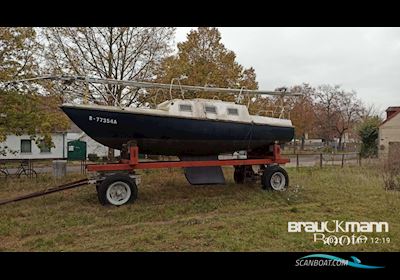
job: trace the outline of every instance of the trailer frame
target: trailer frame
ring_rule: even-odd
[[[144,162],[139,162],[139,148],[135,145],[129,145],[127,148],[129,152],[129,159],[121,159],[119,163],[95,164],[86,164],[87,171],[96,172],[94,177],[83,179],[76,181],[63,184],[58,186],[0,201],[1,205],[42,196],[69,189],[81,187],[87,185],[96,185],[97,194],[100,202],[102,205],[111,204],[118,206],[134,201],[137,197],[137,186],[140,182],[140,177],[134,170],[147,169],[172,168],[219,166],[231,166],[235,167],[235,171],[234,178],[236,183],[244,183],[244,179],[249,173],[248,167],[250,167],[250,176],[255,177],[261,175],[262,189],[283,190],[288,186],[288,176],[286,171],[278,165],[290,162],[289,158],[283,158],[280,153],[281,151],[279,144],[270,145],[270,150],[265,155],[255,154],[250,154],[247,159],[210,160],[202,161],[166,161]],[[123,191],[124,187],[128,192],[130,196],[119,200],[112,201],[109,188],[116,186],[117,192]],[[259,165],[261,174],[256,174],[252,170],[252,165]],[[278,180],[278,184],[274,187],[275,180]]]
[[[120,163],[96,164],[86,164],[87,171],[105,172],[118,171],[131,171],[137,169],[148,169],[171,168],[196,167],[217,166],[230,166],[253,165],[260,165],[283,164],[290,162],[290,159],[286,158],[282,158],[280,153],[281,149],[278,144],[273,144],[271,153],[259,158],[238,159],[218,160],[196,161],[165,161],[143,162],[139,162],[139,148],[136,146],[129,147],[129,159],[121,159]]]
[[[252,180],[259,177],[261,178],[261,184],[263,189],[276,190],[280,191],[286,189],[289,180],[287,172],[278,165],[288,163],[290,160],[281,156],[281,148],[277,143],[270,146],[268,151],[248,154],[247,159],[208,160],[184,161],[153,161],[147,162],[139,161],[139,148],[134,144],[128,144],[125,148],[129,155],[128,159],[121,159],[119,163],[93,164],[87,164],[86,167],[88,172],[96,172],[96,176],[90,182],[96,184],[97,193],[100,203],[104,205],[111,204],[118,206],[135,200],[137,196],[137,186],[140,182],[140,176],[134,171],[144,169],[177,168],[223,166],[233,166],[235,169],[234,179],[236,183],[240,184],[244,183],[246,178],[250,177]],[[122,195],[120,199],[117,197],[123,193],[135,196],[128,199]],[[252,166],[256,166],[260,166],[258,173],[253,172]],[[112,200],[113,192],[116,199]],[[116,189],[110,192],[110,188]]]

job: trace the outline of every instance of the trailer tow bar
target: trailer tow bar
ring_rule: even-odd
[[[0,205],[4,205],[13,202],[15,202],[28,199],[47,195],[53,193],[58,192],[69,189],[76,188],[82,186],[87,185],[91,183],[91,180],[87,179],[83,179],[76,181],[64,184],[54,187],[24,195],[19,196],[9,199],[2,200],[0,201]]]

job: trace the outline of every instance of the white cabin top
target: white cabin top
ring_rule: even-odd
[[[246,106],[232,102],[218,100],[194,98],[196,99],[172,99],[159,104],[156,109],[142,108],[134,108],[128,107],[124,108],[98,105],[81,105],[63,104],[63,106],[111,111],[126,112],[164,116],[189,118],[194,119],[207,119],[225,121],[232,121],[244,123],[251,123],[276,126],[292,127],[292,122],[288,119],[284,119],[261,116],[254,115],[250,115]]]
[[[170,115],[183,116],[193,118],[210,119],[228,121],[233,121],[249,123],[253,122],[261,124],[268,124],[278,126],[292,126],[292,122],[290,120],[253,115],[250,115],[246,106],[232,102],[218,100],[197,98],[195,99],[175,99],[163,102],[157,106],[157,110],[161,110],[168,111]]]

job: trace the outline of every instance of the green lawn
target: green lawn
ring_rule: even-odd
[[[327,167],[323,169],[314,168],[288,169],[290,179],[290,186],[288,190],[280,193],[263,191],[258,183],[251,185],[234,185],[232,178],[232,168],[225,169],[228,184],[224,186],[190,186],[186,181],[180,169],[143,171],[142,183],[139,187],[139,198],[134,204],[120,207],[103,207],[98,203],[94,185],[16,203],[0,206],[0,251],[400,251],[400,193],[384,191],[378,168],[370,167]],[[311,233],[287,233],[287,221],[323,221],[332,219],[351,221],[384,221],[389,223],[390,229],[389,233],[373,235],[390,237],[391,242],[387,244],[368,244],[348,246],[328,246],[313,242]],[[0,186],[0,199],[54,185],[53,178],[42,175],[38,182],[11,180]],[[66,181],[78,179],[79,175],[66,178]]]

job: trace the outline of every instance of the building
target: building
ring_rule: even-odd
[[[54,146],[50,148],[40,144],[39,145],[34,141],[30,135],[8,135],[5,142],[0,143],[0,151],[7,147],[5,150],[6,151],[5,155],[0,155],[0,159],[14,159],[18,160],[27,159],[66,159],[68,155],[67,146],[67,142],[75,140],[80,140],[86,142],[87,154],[95,154],[100,158],[108,156],[108,147],[105,146],[97,142],[88,136],[74,124],[71,124],[70,129],[66,131],[52,133],[51,135]],[[119,156],[121,151],[115,150],[115,156]]]
[[[78,140],[86,142],[87,154],[87,155],[91,154],[95,154],[96,155],[100,158],[107,157],[108,155],[108,147],[105,146],[97,142],[90,137],[86,134],[78,127],[73,123],[72,123],[69,130],[67,132],[67,142],[75,140]],[[114,153],[115,157],[120,155],[120,151],[115,149]]]
[[[379,139],[378,154],[381,159],[382,158],[387,157],[391,150],[400,149],[400,105],[395,107],[389,107],[386,111],[386,119],[380,124],[379,128],[379,132],[378,141]]]
[[[66,142],[67,144],[66,133],[64,132],[56,132],[51,135],[54,146],[50,148],[45,145],[38,144],[32,139],[30,135],[8,135],[5,142],[0,143],[0,150],[5,149],[5,155],[1,155],[0,159],[14,159],[18,160],[27,159],[62,159],[67,157]]]

